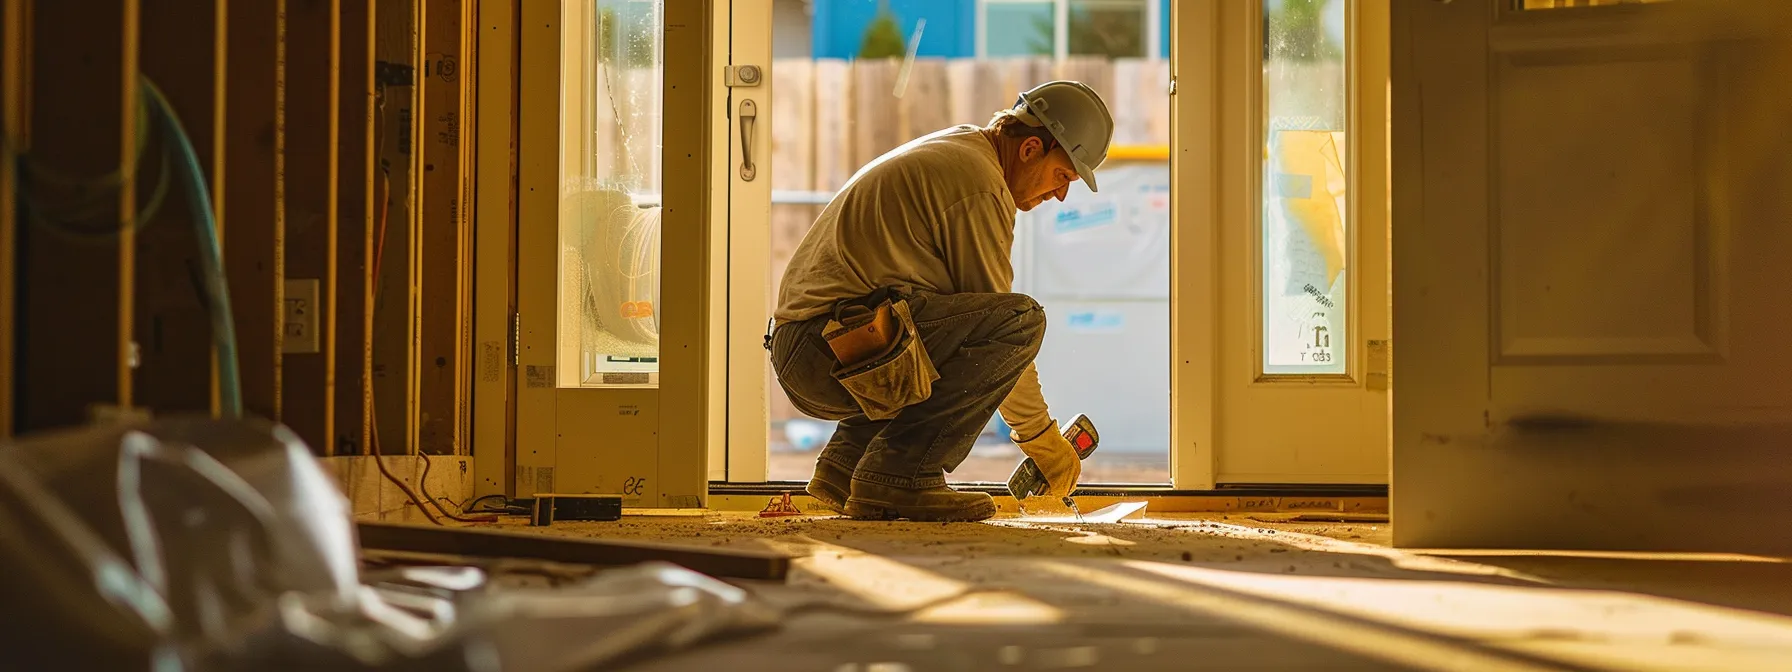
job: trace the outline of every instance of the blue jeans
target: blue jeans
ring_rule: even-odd
[[[944,486],[944,474],[956,468],[968,455],[982,431],[1041,347],[1046,325],[1044,310],[1026,295],[986,293],[942,294],[918,293],[908,299],[920,338],[939,375],[930,398],[902,409],[894,418],[877,422],[866,417],[831,372],[837,362],[821,333],[830,315],[778,326],[772,334],[770,351],[776,377],[795,407],[807,415],[840,423],[819,458],[853,472],[853,479],[908,489],[921,489]]]

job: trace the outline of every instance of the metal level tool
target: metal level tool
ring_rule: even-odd
[[[1028,457],[1017,466],[1007,483],[1008,490],[1017,501],[1023,501],[1029,497],[1043,492],[1048,486],[1048,482],[1033,458]],[[1079,460],[1086,460],[1098,447],[1099,435],[1091,420],[1085,414],[1079,414],[1061,428],[1062,434],[1077,453]],[[1081,520],[1081,514],[1072,498],[1066,495],[1062,500]]]

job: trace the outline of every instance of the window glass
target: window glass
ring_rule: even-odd
[[[1141,57],[1145,55],[1148,10],[1144,0],[1070,0],[1068,9],[1069,21],[1067,33],[1069,55],[1097,55],[1115,58]]]
[[[568,0],[563,3],[561,90],[561,157],[559,191],[559,302],[557,376],[559,386],[648,386],[657,384],[659,347],[660,166],[663,0]]]
[[[1098,174],[1099,194],[1072,182],[1066,202],[1051,201],[1017,216],[1012,255],[1016,291],[1032,296],[1047,310],[1048,333],[1036,361],[1047,403],[1061,424],[1086,413],[1100,430],[1101,448],[1085,463],[1083,483],[1166,484],[1170,476],[1169,424],[1170,298],[1169,62],[1144,57],[1148,4],[1135,0],[1070,2],[1071,38],[1078,56],[1053,61],[1053,2],[984,2],[986,58],[963,52],[944,58],[815,59],[787,53],[773,62],[771,261],[772,300],[794,253],[830,198],[858,168],[905,142],[955,124],[986,124],[994,112],[1012,106],[1019,92],[1055,78],[1082,80],[1104,97],[1115,119],[1114,150]],[[775,481],[805,481],[812,475],[817,455],[834,431],[834,423],[803,416],[773,379],[769,390],[768,477]],[[952,19],[953,3],[875,3],[850,0],[863,14],[826,27],[853,43],[876,24],[902,26],[905,41],[924,18],[926,39]],[[999,414],[988,420],[967,460],[946,477],[953,482],[1004,483],[1023,458]],[[774,24],[775,44],[801,44],[807,25],[795,20]],[[869,19],[887,10],[889,22]],[[1130,38],[1109,33],[1122,30],[1138,33]]]
[[[985,8],[985,20],[986,54],[991,57],[1029,56],[1040,55],[1048,56],[1054,53],[1054,8],[1052,2],[989,2]]]
[[[1346,141],[1345,0],[1265,0],[1262,90],[1265,157],[1261,185],[1261,295],[1262,369],[1265,374],[1325,375],[1346,373],[1349,277],[1347,151]]]

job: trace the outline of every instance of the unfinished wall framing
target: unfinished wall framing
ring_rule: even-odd
[[[0,315],[6,319],[0,326],[0,441],[10,437],[14,427],[14,362],[16,319],[16,290],[15,273],[17,254],[17,180],[15,156],[27,148],[29,140],[24,113],[29,105],[28,66],[25,61],[31,29],[29,20],[31,0],[3,0],[0,4],[0,91],[5,92],[0,98],[0,271]]]
[[[236,4],[220,0],[109,0],[92,4],[4,0],[0,39],[5,152],[23,156],[0,170],[0,380],[0,437],[119,418],[227,412],[213,338],[201,243],[219,241],[230,304],[243,412],[282,421],[321,454],[411,453],[468,454],[472,341],[472,163],[470,82],[476,0],[280,0]],[[185,190],[190,173],[171,135],[158,127],[157,101],[166,99],[192,146],[210,203],[195,203]],[[197,225],[209,209],[216,233]]]
[[[470,446],[474,460],[475,495],[508,494],[515,480],[514,334],[517,218],[517,131],[518,31],[519,0],[482,0],[473,7],[478,17],[470,34],[479,55],[469,73],[476,73],[477,90],[470,97],[478,115],[466,121],[479,142],[467,143],[470,182],[478,195],[466,212],[474,215],[472,233],[478,254],[473,256],[473,324],[477,372],[472,382]]]
[[[90,3],[34,2],[7,9],[28,16],[31,50],[17,61],[30,69],[18,79],[29,82],[29,96],[7,95],[7,100],[28,100],[18,123],[29,130],[24,164],[32,171],[35,185],[19,193],[26,215],[15,229],[15,255],[4,261],[16,288],[16,304],[8,325],[20,325],[12,350],[14,430],[20,433],[83,423],[91,411],[128,401],[130,371],[118,348],[128,304],[120,298],[121,267],[134,259],[132,246],[122,244],[136,208],[121,209],[121,156],[135,156],[131,135],[137,116],[124,113],[135,96],[136,36],[137,0],[110,0]],[[85,87],[38,85],[56,81],[86,81]]]

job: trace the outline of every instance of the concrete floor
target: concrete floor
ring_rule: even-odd
[[[694,518],[628,518],[616,523],[557,523],[549,533],[577,536],[636,538],[709,546],[773,548],[803,555],[788,585],[744,583],[759,596],[800,610],[780,632],[717,643],[636,663],[637,670],[813,670],[847,672],[1018,669],[1182,670],[1186,669],[1711,670],[1792,669],[1792,563],[1753,556],[1417,553],[1389,549],[1386,523],[1303,523],[1281,514],[1154,516],[1117,524],[1081,524],[1008,517],[982,524],[863,523],[829,518],[758,519],[739,513]]]

